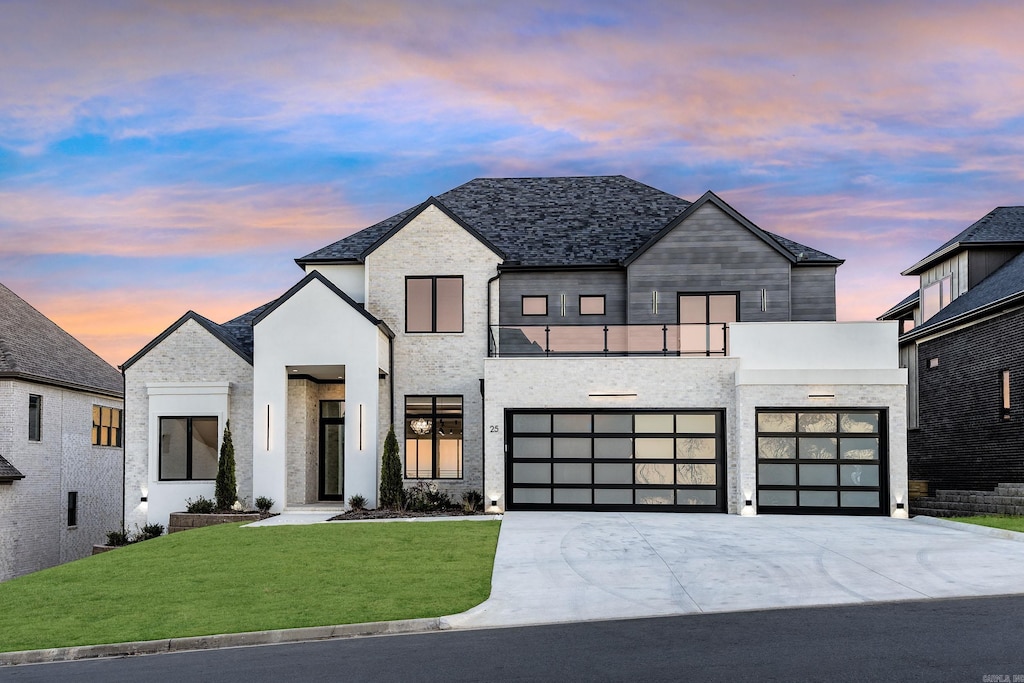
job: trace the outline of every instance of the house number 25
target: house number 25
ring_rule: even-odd
[[[492,433],[498,433],[499,429],[498,425],[490,425],[489,428],[489,432]]]

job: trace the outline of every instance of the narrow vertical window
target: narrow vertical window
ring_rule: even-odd
[[[39,395],[29,394],[29,401],[28,436],[29,441],[41,441],[41,411],[42,397]]]
[[[1001,377],[1002,416],[1003,420],[1009,420],[1011,416],[1010,409],[1010,370],[1002,370]]]
[[[77,525],[77,501],[78,495],[76,491],[69,491],[67,495],[67,527],[73,527]]]

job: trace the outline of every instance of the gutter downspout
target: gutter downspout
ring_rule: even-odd
[[[126,447],[127,441],[124,428],[126,421],[127,396],[126,391],[126,376],[123,366],[118,366],[122,376],[122,410],[121,414],[122,466],[121,525],[121,530],[125,530],[126,512],[125,514],[126,500]],[[148,510],[147,512],[147,524],[148,522]]]
[[[486,488],[486,449],[485,445],[486,439],[485,393],[484,378],[480,378],[480,388],[482,408],[481,413],[481,445],[482,449],[481,458],[481,493],[484,499],[483,504],[485,511],[488,506],[490,498]],[[488,352],[486,357],[490,357],[491,327],[492,303],[492,285],[501,276],[499,271],[487,281],[487,310],[486,341]]]

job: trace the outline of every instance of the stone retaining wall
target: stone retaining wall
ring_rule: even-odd
[[[220,524],[235,522],[244,522],[258,521],[261,517],[259,513],[235,513],[213,514],[171,513],[168,526],[168,533],[171,533]]]

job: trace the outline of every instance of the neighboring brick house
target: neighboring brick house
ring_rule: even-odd
[[[122,528],[123,451],[121,445],[122,378],[120,373],[4,286],[0,284],[0,581],[89,555],[94,544],[105,542],[106,532]]]
[[[926,481],[931,494],[939,489],[992,490],[1000,483],[1024,482],[1024,295],[1024,207],[998,207],[902,273],[918,279],[918,289],[879,318],[901,323],[900,350],[901,366],[909,368],[908,407],[908,453],[909,479]]]
[[[758,228],[711,192],[692,203],[621,176],[475,179],[297,260],[307,275],[280,298],[221,326],[191,312],[124,364],[128,408],[126,510],[128,522],[162,521],[191,495],[212,495],[217,435],[230,415],[242,497],[271,496],[279,509],[342,501],[357,493],[376,503],[382,446],[390,424],[397,428],[406,483],[427,482],[449,492],[480,491],[491,509],[673,510],[891,514],[905,501],[905,372],[897,367],[896,323],[835,323],[835,272],[842,260]]]

